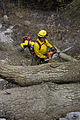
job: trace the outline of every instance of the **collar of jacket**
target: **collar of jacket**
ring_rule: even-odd
[[[46,38],[45,41],[42,42],[40,39],[37,39],[37,40],[40,44],[41,45],[46,43]]]

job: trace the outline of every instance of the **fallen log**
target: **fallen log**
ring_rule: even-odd
[[[43,82],[51,82],[49,81],[56,83],[63,83],[76,82],[80,82],[80,61],[76,61],[78,62],[58,62],[60,63],[56,62],[50,63],[37,66],[25,66],[27,67],[21,66],[16,66],[8,65],[0,63],[0,77],[4,78],[9,81],[11,82],[15,82],[22,86],[26,86],[31,85],[39,84]]]
[[[57,47],[56,50],[57,48],[58,57],[59,57],[66,61],[70,61],[74,62],[78,60],[76,59],[71,56],[64,53],[65,52],[62,52],[66,50],[60,51]],[[67,49],[68,49],[68,48],[67,47]]]
[[[59,56],[61,58],[66,61],[72,61],[73,62],[78,60],[74,58],[69,55],[68,55],[64,53],[60,53]]]
[[[66,115],[66,113],[71,112],[80,112],[80,85],[79,83],[71,84],[65,84],[59,85],[52,83],[45,83],[43,84],[26,87],[20,87],[12,89],[8,89],[3,91],[0,91],[0,117],[5,118],[8,120],[57,120],[61,117]]]

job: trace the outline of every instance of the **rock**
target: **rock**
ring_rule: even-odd
[[[18,29],[19,29],[20,26],[21,28],[21,24],[17,24],[13,26],[13,30]]]
[[[0,120],[7,120],[4,118],[0,118]]]
[[[72,113],[68,113],[65,118],[61,118],[58,120],[80,120],[80,112],[70,112]]]
[[[20,18],[23,18],[23,16],[20,12],[16,12],[16,16]]]
[[[31,22],[26,20],[25,22],[24,20],[24,25],[28,26],[31,25]]]
[[[0,82],[4,81],[5,80],[0,78]]]
[[[6,15],[4,15],[3,18],[4,22],[8,22],[9,20],[8,16]]]
[[[0,22],[0,30],[2,28],[2,24]]]
[[[68,120],[65,118],[61,118],[58,120]]]
[[[70,112],[72,113],[68,113],[66,117],[68,120],[80,120],[80,112]]]

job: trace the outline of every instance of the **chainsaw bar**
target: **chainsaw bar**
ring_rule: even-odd
[[[70,46],[72,47],[69,47],[65,49],[60,52],[61,53],[65,52],[72,48],[74,46]]]
[[[58,55],[58,54],[66,52],[66,51],[70,50],[73,46],[69,47],[59,52],[57,52],[57,54],[53,54],[53,56],[45,59],[45,61],[51,60],[52,59],[59,56]]]

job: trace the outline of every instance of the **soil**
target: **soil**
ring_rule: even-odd
[[[25,8],[27,9],[22,8],[18,8],[14,7],[15,8],[10,8],[8,15],[8,21],[6,21],[4,20],[4,16],[1,16],[0,22],[2,25],[2,29],[1,27],[0,31],[4,31],[5,30],[11,26],[13,26],[12,30],[11,37],[13,40],[13,42],[11,43],[1,42],[0,53],[0,60],[2,60],[6,63],[11,65],[15,65],[24,66],[24,67],[31,64],[31,59],[32,57],[27,49],[23,52],[21,52],[17,50],[17,46],[19,46],[22,41],[22,37],[27,33],[32,37],[32,40],[36,40],[37,38],[37,33],[42,29],[46,29],[44,30],[48,31],[49,36],[48,41],[53,45],[54,45],[61,50],[62,50],[71,46],[72,46],[72,49],[71,49],[67,52],[66,53],[78,59],[80,59],[80,25],[79,23],[77,27],[76,24],[72,24],[72,19],[64,17],[64,15],[61,16],[61,14],[65,11],[63,10],[62,10],[59,12],[58,13],[54,11],[48,10],[50,11],[43,11],[30,8]],[[6,84],[6,88],[9,88],[13,86],[9,83],[5,83]],[[2,89],[4,89],[4,83],[3,84],[2,82],[2,87],[0,87]],[[13,85],[14,88],[16,85]]]

